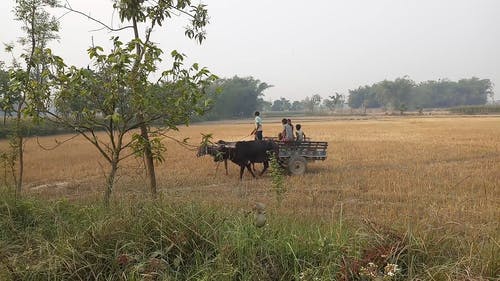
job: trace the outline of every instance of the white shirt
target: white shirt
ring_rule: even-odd
[[[288,141],[292,141],[294,140],[293,131],[293,127],[291,125],[287,124],[284,126],[285,132],[285,139]]]
[[[304,141],[304,132],[303,134],[302,130],[298,130],[296,131],[297,137],[297,141]]]
[[[260,116],[256,116],[255,119],[256,131],[260,131],[264,130],[262,128],[262,118],[261,120]]]

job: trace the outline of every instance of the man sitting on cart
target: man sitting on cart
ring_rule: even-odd
[[[306,140],[306,136],[304,132],[301,129],[301,124],[296,124],[296,140],[297,142],[301,142]]]

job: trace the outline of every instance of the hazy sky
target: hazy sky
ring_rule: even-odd
[[[177,19],[155,32],[152,39],[166,51],[176,49],[188,55],[190,62],[199,62],[221,77],[242,76],[251,76],[275,86],[266,91],[266,100],[282,97],[297,100],[313,94],[318,94],[325,97],[335,92],[346,93],[348,89],[406,75],[418,82],[443,78],[455,80],[474,76],[491,79],[496,85],[500,85],[500,0],[318,0],[314,1],[278,0],[203,0],[208,6],[210,21],[207,39],[201,46],[184,37],[183,27],[186,23],[185,19]],[[93,31],[101,26],[76,14],[68,14],[61,19],[61,39],[51,44],[54,52],[62,57],[70,64],[86,66],[89,62],[86,52],[93,36],[96,45],[110,46],[108,40],[113,34],[106,31]],[[118,26],[117,16],[113,15],[112,2],[107,0],[68,0],[73,7],[87,13],[111,25]],[[14,0],[0,0],[0,42],[14,42],[20,34],[19,24],[13,20]],[[2,50],[0,54],[0,60],[9,61],[9,56]],[[495,86],[496,98],[500,99],[500,86]],[[128,37],[129,31],[119,33],[123,37]],[[64,11],[56,10],[55,15],[62,15]]]

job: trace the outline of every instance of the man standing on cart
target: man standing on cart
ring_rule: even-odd
[[[260,116],[260,112],[258,111],[257,110],[254,114],[255,118],[255,127],[251,134],[254,135],[255,135],[255,140],[263,140],[263,133],[262,124],[262,120]]]
[[[289,142],[294,141],[293,130],[293,128],[291,124],[291,120],[289,119],[283,118],[282,121],[283,129],[282,133],[279,134],[279,140],[282,141]]]

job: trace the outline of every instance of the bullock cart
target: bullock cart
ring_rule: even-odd
[[[314,141],[309,141],[309,140],[298,142],[294,141],[288,142],[279,141],[276,139],[269,139],[274,141],[279,147],[279,152],[278,156],[280,164],[292,174],[296,175],[300,175],[306,172],[308,162],[319,161],[324,161],[327,157],[327,152],[328,142]]]
[[[198,148],[197,156],[211,155],[216,162],[224,162],[227,175],[227,159],[240,166],[240,179],[242,178],[245,167],[247,167],[250,173],[255,176],[250,168],[250,164],[257,163],[264,163],[264,168],[261,174],[268,168],[269,155],[271,151],[278,152],[278,161],[280,165],[294,175],[300,175],[306,172],[308,162],[323,160],[327,159],[327,152],[328,142],[312,141],[308,140],[299,142],[297,141],[286,142],[277,140],[277,138],[265,138],[266,142],[243,141],[233,142],[218,141],[216,144],[203,144]]]

